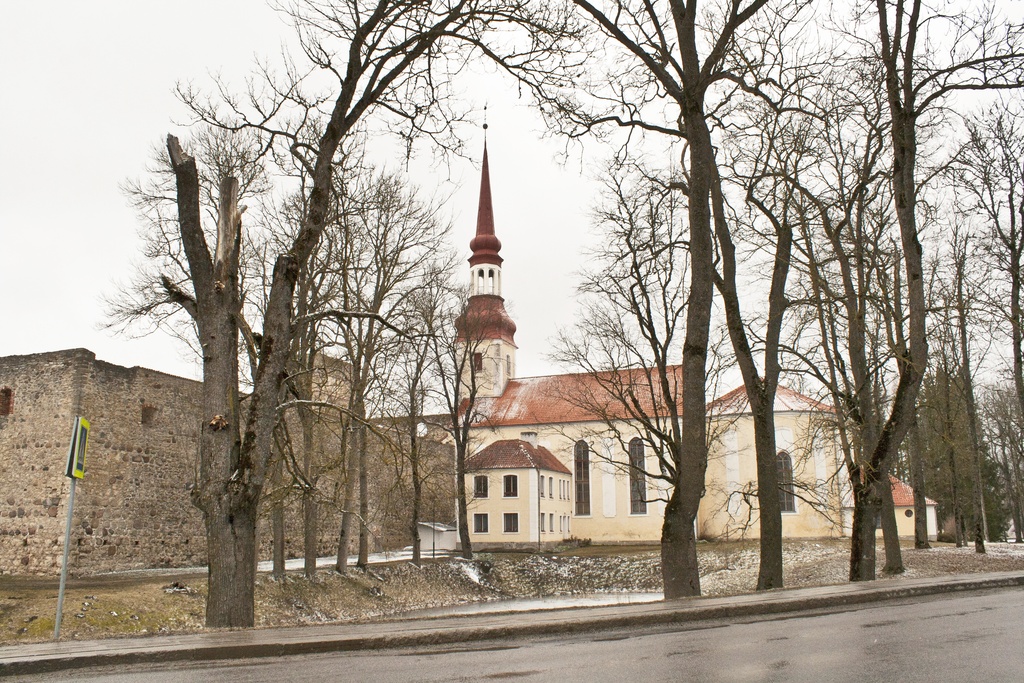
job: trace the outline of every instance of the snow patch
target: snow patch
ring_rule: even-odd
[[[460,568],[469,580],[476,584],[481,584],[481,576],[479,567],[475,564],[470,563],[460,563]]]

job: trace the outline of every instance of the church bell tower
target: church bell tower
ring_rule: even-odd
[[[502,258],[499,254],[502,245],[495,234],[487,146],[485,137],[476,233],[470,243],[471,255],[469,259],[471,281],[466,310],[457,322],[459,339],[471,356],[462,377],[464,385],[475,379],[479,397],[494,397],[502,394],[509,380],[515,377],[517,347],[514,341],[516,326],[506,311],[502,294]]]

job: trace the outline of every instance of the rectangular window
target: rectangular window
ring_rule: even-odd
[[[540,515],[540,530],[541,534],[546,532],[545,525],[545,516],[542,512]]]
[[[553,498],[553,477],[549,477],[548,480],[548,493],[550,498]]]
[[[488,533],[489,529],[489,525],[488,514],[484,513],[476,513],[473,518],[474,528],[474,533],[483,534]]]
[[[472,358],[473,364],[473,369],[476,371],[483,371],[483,353],[474,353]]]
[[[519,529],[519,517],[518,513],[504,513],[503,517],[504,525],[504,533],[518,533]]]
[[[488,498],[488,479],[486,475],[479,475],[474,478],[474,498]]]
[[[545,479],[543,475],[539,475],[539,496],[543,499],[545,496],[545,488],[544,490]]]
[[[553,513],[549,513],[549,528],[551,532],[554,532],[554,515]]]
[[[503,480],[504,484],[503,494],[505,498],[514,497],[518,497],[518,479],[517,475],[505,475]]]

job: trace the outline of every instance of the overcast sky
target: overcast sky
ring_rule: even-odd
[[[178,80],[207,85],[213,72],[241,88],[257,56],[275,58],[292,31],[275,12],[258,0],[180,0],[171,4],[119,0],[109,2],[3,3],[0,25],[0,270],[0,357],[86,346],[104,360],[125,366],[140,365],[187,376],[198,376],[199,368],[179,344],[161,331],[139,338],[104,330],[103,296],[115,294],[118,282],[127,281],[140,256],[139,223],[118,186],[126,179],[142,175],[152,147],[169,132],[186,134],[187,113],[172,92]],[[558,165],[559,141],[541,138],[542,124],[510,85],[495,77],[471,80],[461,86],[474,107],[489,103],[489,147],[497,232],[503,243],[505,296],[518,327],[520,376],[554,372],[544,356],[557,325],[570,322],[575,310],[573,291],[581,245],[587,238],[593,181],[578,157],[570,166]],[[411,173],[413,182],[451,196],[450,211],[454,225],[453,243],[466,255],[475,224],[482,131],[468,128],[463,134],[473,158],[433,167],[424,158]],[[377,159],[395,169],[403,168],[401,159]]]

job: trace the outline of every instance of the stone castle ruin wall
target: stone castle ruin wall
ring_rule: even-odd
[[[188,486],[196,480],[199,382],[137,367],[126,368],[97,360],[94,353],[84,349],[63,351],[0,358],[0,387],[11,399],[0,420],[0,573],[57,574],[60,569],[70,481],[64,473],[73,419],[79,414],[92,422],[84,478],[77,486],[69,563],[73,575],[149,567],[204,565],[206,554],[201,513],[190,504]]]

